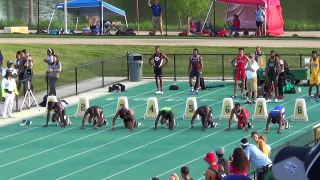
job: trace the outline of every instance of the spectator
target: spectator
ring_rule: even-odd
[[[189,174],[190,172],[188,167],[187,166],[183,166],[180,170],[181,174],[181,179],[184,180],[193,180],[193,178],[191,178]]]
[[[247,176],[247,172],[249,168],[250,163],[245,154],[242,148],[235,148],[231,157],[231,160],[229,168],[229,173],[235,175],[242,175]]]
[[[54,62],[50,64],[48,68],[48,76],[49,86],[50,92],[49,90],[49,95],[53,95],[56,96],[56,83],[59,78],[59,75],[62,69],[62,66],[57,55],[54,55],[53,61]]]
[[[26,90],[32,90],[33,92],[33,86],[32,82],[33,74],[33,64],[34,66],[33,60],[30,54],[28,52],[27,54],[27,61],[24,65],[26,69],[25,72],[24,76],[26,81],[25,83],[27,84],[27,88],[29,88]]]
[[[162,79],[163,73],[162,68],[167,64],[169,60],[167,56],[163,53],[161,51],[159,46],[155,46],[155,53],[154,53],[150,56],[149,61],[150,65],[154,68],[154,73],[157,89],[156,94],[163,94],[163,84]],[[153,63],[152,61],[153,59]]]
[[[14,118],[13,114],[12,116],[13,103],[15,96],[19,94],[17,90],[17,88],[16,83],[14,78],[12,78],[12,72],[9,70],[7,70],[5,75],[1,83],[1,90],[2,98],[5,98],[5,101],[3,105],[2,112],[2,117],[4,120],[7,116],[7,114],[9,118]]]
[[[275,101],[277,104],[278,100],[278,89],[277,87],[279,74],[280,72],[280,65],[278,60],[275,55],[276,55],[275,51],[272,50],[270,53],[270,57],[266,65],[265,73],[266,75],[267,86],[270,87],[269,90],[269,96],[267,100],[267,102],[271,102],[271,99],[273,95],[273,91],[275,91]]]
[[[268,151],[269,152],[266,145],[265,141],[264,141],[260,139],[259,140],[259,135],[257,131],[253,131],[251,134],[251,138],[256,142],[258,148],[268,157],[269,157]]]
[[[3,65],[3,56],[1,52],[1,49],[0,52],[0,71],[2,71]]]
[[[233,21],[231,22],[233,22],[231,27],[229,28],[230,32],[230,34],[229,32],[230,36],[232,36],[234,31],[236,31],[240,29],[240,20],[238,16],[239,15],[234,14],[233,17]]]
[[[23,86],[23,94],[25,95],[27,91],[27,81],[26,83],[27,79],[25,77],[26,66],[25,65],[28,60],[26,49],[24,49],[20,51],[20,58],[18,62],[19,67],[18,70],[18,81],[17,88],[19,92],[21,88],[21,83]]]
[[[159,180],[159,178],[158,177],[154,177],[150,180]]]
[[[257,31],[256,35],[259,36],[261,36],[264,31],[263,27],[264,17],[265,19],[265,14],[264,10],[261,9],[261,5],[259,4],[257,4],[257,9],[255,11],[256,24],[257,28],[256,33]]]
[[[313,180],[320,180],[319,166],[320,168],[320,158],[319,154],[320,150],[320,144],[319,142],[313,147],[306,146],[302,147],[289,146],[285,147],[279,151],[274,160],[274,164],[272,170],[273,175],[276,179],[295,180],[299,179],[300,180],[304,180],[308,179]]]
[[[13,62],[11,61],[7,61],[7,67],[6,68],[2,68],[2,76],[3,78],[6,74],[7,69],[8,70],[11,71],[12,78],[16,78],[18,75],[17,71],[16,70],[12,65],[13,65]]]
[[[17,51],[16,54],[16,59],[14,63],[14,67],[18,73],[19,68],[20,56],[20,51]]]
[[[47,51],[47,57],[48,58],[44,59],[44,63],[45,61],[48,65],[48,66],[53,63],[54,59],[54,50],[50,48],[48,48]]]
[[[278,81],[277,85],[278,89],[278,99],[284,99],[283,92],[283,81],[286,74],[284,66],[284,62],[281,58],[280,60],[280,55],[278,54],[276,54],[275,57],[277,61],[279,61],[280,68],[279,71],[280,72],[278,77]]]
[[[190,90],[190,94],[193,94],[195,91],[197,95],[198,95],[200,87],[200,77],[202,73],[203,63],[202,57],[199,54],[199,52],[197,48],[194,48],[193,50],[193,54],[189,59],[188,71],[189,79]],[[196,90],[194,90],[193,82],[192,82],[195,77],[196,79]]]
[[[251,53],[248,59],[247,63],[245,67],[247,80],[247,84],[248,98],[249,98],[246,103],[247,104],[255,104],[257,96],[257,71],[259,68],[259,67],[257,63],[254,59],[254,53]],[[253,102],[252,99],[252,94],[253,96]]]
[[[244,48],[239,48],[238,50],[239,52],[237,56],[231,61],[231,65],[234,66],[236,66],[235,75],[234,88],[234,92],[233,96],[230,97],[235,98],[237,97],[238,84],[239,79],[240,80],[242,81],[241,88],[241,97],[244,98],[245,98],[244,90],[245,86],[246,73],[245,72],[245,66],[249,58],[244,54]]]
[[[268,156],[270,159],[271,155],[271,147],[268,143],[267,145],[267,140],[266,136],[262,134],[262,135],[259,136],[259,139],[263,140],[265,142],[268,152]]]
[[[265,54],[261,51],[261,50],[260,46],[257,46],[255,52],[255,57],[257,62],[257,58],[258,58],[263,55]]]
[[[218,33],[219,37],[225,37],[229,36],[229,32],[227,31],[225,27],[223,27]]]
[[[156,35],[157,28],[159,25],[160,31],[161,36],[163,31],[162,26],[162,9],[159,3],[158,4],[158,0],[154,0],[154,2],[155,3],[151,4],[151,0],[148,0],[148,5],[152,10],[152,16],[153,14],[152,18],[153,28],[152,32],[148,33],[151,35]]]
[[[218,180],[218,171],[220,168],[221,167],[217,164],[216,159],[214,153],[210,152],[211,153],[207,153],[204,159],[204,161],[206,161],[207,162],[209,167],[208,168],[205,172],[204,174],[205,178],[205,180]]]
[[[169,177],[169,180],[179,180],[179,178],[177,174],[176,173],[172,173]]]
[[[189,25],[190,33],[195,34],[196,34],[196,28],[195,23],[190,21]]]
[[[312,51],[312,57],[310,61],[310,71],[311,73],[309,81],[309,95],[307,99],[307,101],[309,101],[311,100],[311,96],[312,88],[315,84],[316,87],[316,100],[318,103],[319,91],[319,87],[320,79],[319,81],[320,76],[319,74],[320,68],[320,64],[318,56],[317,58],[317,53],[316,51]]]
[[[254,145],[248,143],[248,141],[246,138],[242,138],[244,139],[241,139],[241,145],[247,158],[256,168],[258,172],[258,175],[257,180],[264,180],[264,177],[267,172],[268,174],[269,169],[271,166],[272,161],[261,151]]]
[[[221,165],[223,168],[225,174],[228,175],[229,173],[229,161],[225,159],[224,160],[223,154],[224,156],[225,149],[224,147],[220,147],[214,150],[216,154],[217,158],[218,156],[218,160],[217,164]]]

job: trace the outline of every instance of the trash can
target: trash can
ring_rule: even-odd
[[[143,56],[140,54],[130,54],[128,57],[129,74],[129,78],[131,82],[138,82],[142,81],[143,72]]]

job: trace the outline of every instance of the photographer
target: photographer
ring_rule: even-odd
[[[27,90],[32,90],[33,92],[32,76],[33,78],[33,60],[30,54],[28,52],[27,57],[27,61],[24,65],[26,69],[25,72],[24,77],[25,81],[30,81],[29,82],[30,83],[29,85],[31,86],[27,87],[29,89]],[[24,82],[26,83],[28,82],[26,82]]]
[[[49,94],[47,95],[52,95],[56,96],[56,83],[59,77],[59,73],[61,72],[62,66],[57,55],[54,55],[53,62],[54,63],[50,63],[48,67],[48,72],[47,77],[48,75],[49,89]]]

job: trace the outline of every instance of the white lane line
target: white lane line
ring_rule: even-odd
[[[22,133],[25,132],[38,128],[40,127],[34,127],[29,129],[28,129],[21,131],[20,131],[16,133],[5,136],[0,138],[0,140],[1,140],[14,136]]]
[[[60,160],[58,162],[50,163],[52,164],[39,168],[27,173],[21,174],[19,177],[29,174],[32,172],[34,172],[44,168],[50,166],[59,162],[61,162],[69,159],[71,158],[68,158]],[[183,130],[181,130],[175,133],[179,133],[188,129],[189,129],[191,128],[187,128]],[[81,154],[77,154],[71,157],[75,157],[79,155],[83,154],[85,153],[79,153]],[[215,91],[208,94],[212,94],[212,93],[220,91],[221,90],[219,90]],[[217,104],[222,102],[220,101],[221,102],[217,102],[211,105]],[[170,136],[164,137],[167,138],[171,136],[173,135],[168,135]],[[228,88],[226,87],[222,89]],[[158,140],[160,139],[156,140],[156,141],[160,141]],[[178,116],[181,117],[183,116]],[[155,142],[150,142],[153,143]],[[105,145],[100,145],[103,146]],[[95,149],[97,148],[92,148]],[[90,151],[92,150],[87,150]],[[206,95],[208,95],[207,93]],[[205,96],[204,94],[203,96]],[[216,117],[218,117],[217,115]],[[163,139],[162,137],[161,139]],[[16,178],[15,176],[14,178]]]
[[[16,160],[6,164],[0,165],[0,169],[1,168],[14,163],[19,162],[26,159],[33,157],[37,155],[39,155],[45,152],[47,152],[51,150],[53,150],[59,147],[61,147],[67,145],[72,143],[70,142],[75,142],[80,140],[85,138],[83,137],[82,137],[64,144],[53,147],[38,153],[30,155],[31,156],[27,156],[23,158]],[[18,147],[20,147],[24,145],[29,144],[36,141],[46,138],[47,137],[43,137],[20,145],[10,148],[6,150],[5,151]],[[185,92],[183,91],[176,93],[169,96],[166,96],[159,99],[163,99],[180,93],[181,93]],[[92,134],[92,135],[97,134],[102,132],[104,131],[99,131],[99,132]],[[213,91],[215,92],[211,92],[210,94],[216,92],[218,91]],[[91,135],[88,136],[85,137],[90,137]],[[1,151],[0,151],[1,154],[3,152]],[[178,105],[177,103],[175,106]],[[72,129],[75,128],[74,126]],[[189,90],[184,90],[187,91]]]
[[[28,142],[12,147],[8,148],[9,149],[5,149],[1,151],[0,150],[0,154],[13,149],[29,144],[43,139],[54,136],[61,133],[74,129],[75,127],[71,128],[69,128],[62,131],[58,132],[42,137]]]

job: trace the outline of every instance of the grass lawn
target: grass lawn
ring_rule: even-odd
[[[105,77],[106,76],[127,76],[127,71],[126,56],[127,52],[144,54],[144,61],[143,76],[148,77],[153,77],[153,71],[150,67],[147,61],[151,53],[154,53],[154,46],[125,46],[103,45],[58,45],[47,43],[49,44],[32,44],[28,45],[14,44],[0,44],[0,49],[4,57],[4,64],[9,60],[14,61],[16,51],[21,50],[25,48],[32,55],[34,62],[34,76],[40,76],[45,74],[47,66],[43,61],[46,56],[46,52],[47,48],[53,48],[55,52],[59,57],[64,71],[60,77],[58,85],[65,85],[75,82],[75,71],[73,67],[82,65],[93,62],[98,62],[85,66],[78,68],[83,71],[78,72],[78,81],[87,79],[98,76],[101,76],[101,61],[107,59],[114,57],[123,56],[110,61],[103,63]],[[203,72],[205,76],[221,76],[222,70],[223,68],[226,76],[231,76],[232,68],[229,62],[238,52],[237,47],[198,47],[200,54],[203,54],[204,66]],[[189,54],[192,53],[193,46],[169,46],[162,46],[161,49],[170,59],[169,64],[165,67],[164,72],[166,76],[173,77],[174,73],[173,62],[174,56],[176,59],[176,71],[177,77],[186,77]],[[294,56],[283,56],[292,67],[298,66],[299,62],[299,55],[294,54],[309,54],[313,50],[309,48],[262,48],[262,51],[268,54],[270,50],[274,49],[280,54],[291,54]],[[45,90],[44,78],[42,78],[33,80],[37,92]],[[254,51],[254,48],[245,48],[246,55]],[[224,66],[222,66],[222,55],[219,54],[227,54],[223,56],[225,61]],[[86,73],[83,73],[84,69]]]

